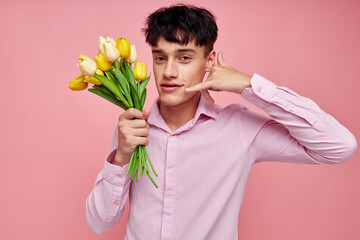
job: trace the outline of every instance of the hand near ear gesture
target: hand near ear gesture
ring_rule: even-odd
[[[208,90],[217,91],[224,91],[237,93],[241,94],[244,89],[251,86],[250,79],[251,81],[251,76],[238,71],[227,63],[223,57],[222,51],[220,52],[217,57],[218,64],[215,64],[212,68],[208,77],[205,81],[186,89],[186,91],[197,91],[201,90],[205,97],[209,102],[214,103],[213,99],[209,94]]]

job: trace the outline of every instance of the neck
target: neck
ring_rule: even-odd
[[[160,114],[172,132],[173,132],[184,125],[190,120],[194,118],[200,99],[200,92],[197,92],[195,95],[188,100],[187,101],[175,106],[168,106],[160,103],[160,107],[159,108]]]

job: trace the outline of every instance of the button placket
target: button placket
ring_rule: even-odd
[[[177,153],[176,152],[176,135],[170,135],[168,139],[167,146],[166,158],[165,177],[165,184],[164,197],[163,212],[162,223],[161,236],[161,240],[170,240],[172,236],[171,237],[173,226],[173,215],[175,191],[176,157]]]

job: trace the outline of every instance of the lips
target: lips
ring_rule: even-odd
[[[176,90],[183,86],[182,84],[173,83],[169,82],[165,82],[161,84],[160,85],[162,90],[166,92],[171,92]]]
[[[167,87],[178,87],[183,86],[181,84],[173,83],[162,83],[161,86],[164,87],[162,86]]]

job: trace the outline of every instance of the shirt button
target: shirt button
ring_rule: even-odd
[[[120,178],[124,177],[123,176],[123,174],[122,175],[121,173],[116,175]]]
[[[115,200],[112,202],[116,205],[119,205],[120,203],[120,201],[119,200]]]
[[[290,111],[294,111],[295,110],[295,106],[293,105],[290,106]]]

